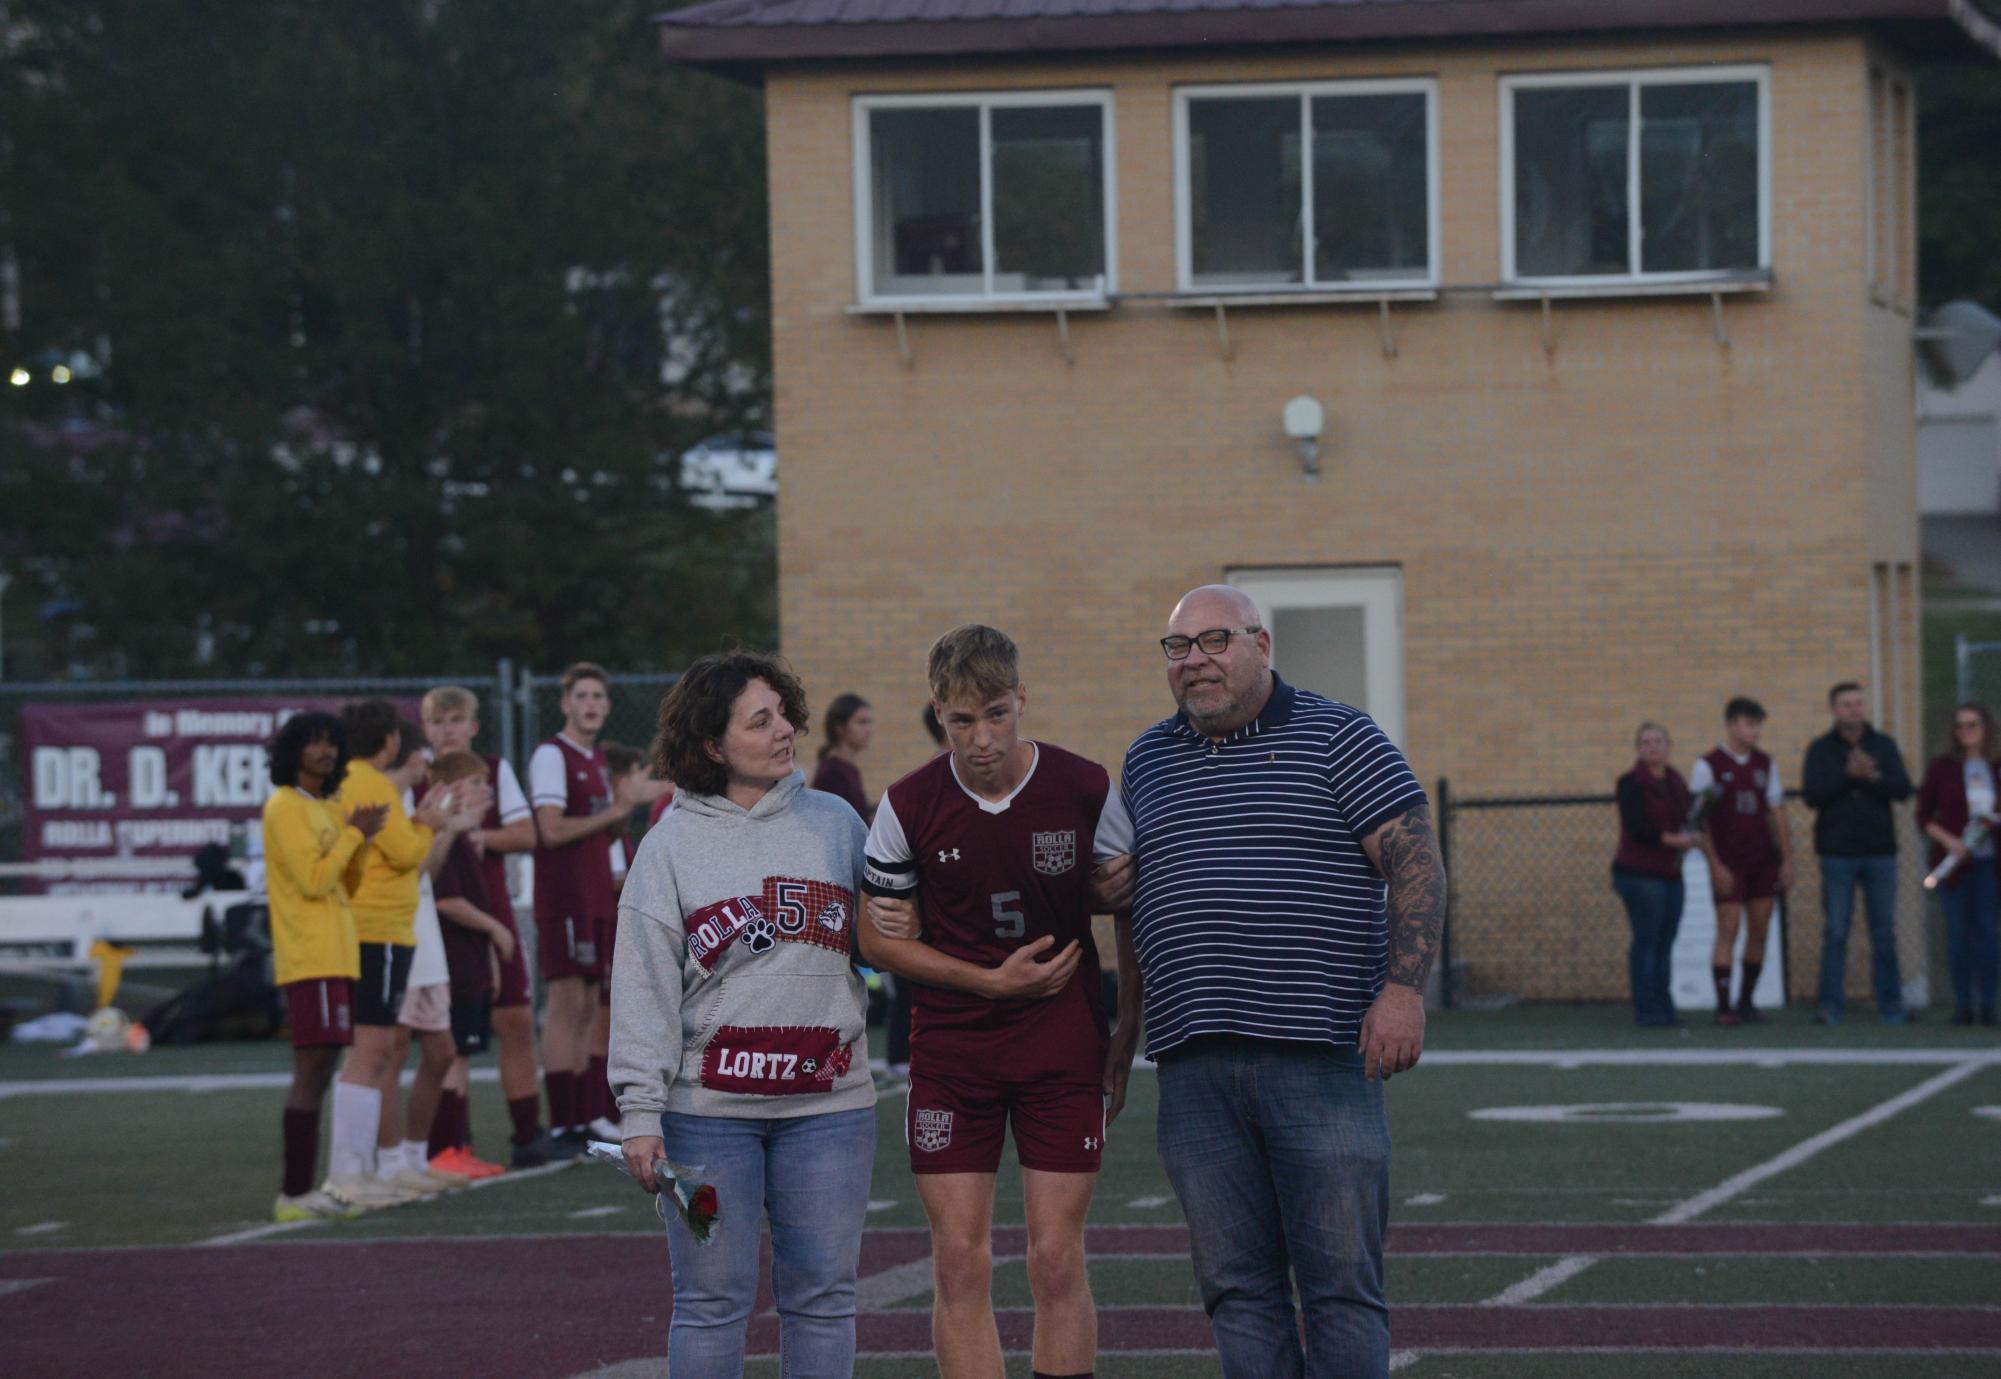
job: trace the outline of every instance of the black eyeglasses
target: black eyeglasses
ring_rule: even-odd
[[[1181,636],[1168,636],[1159,640],[1167,659],[1178,661],[1186,659],[1194,647],[1199,647],[1206,655],[1217,656],[1225,652],[1234,635],[1253,635],[1263,629],[1254,625],[1249,627],[1211,629],[1200,632],[1193,637]]]

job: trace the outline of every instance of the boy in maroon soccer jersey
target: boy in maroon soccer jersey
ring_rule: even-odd
[[[597,1008],[591,1032],[587,1070],[579,1089],[579,1113],[594,1138],[618,1143],[621,1137],[616,1105],[607,1077],[610,1025],[610,996],[617,927],[615,915],[599,934],[599,954],[602,974],[598,985]],[[614,793],[627,792],[650,804],[672,789],[667,783],[653,780],[643,752],[623,743],[607,742],[602,744]],[[616,831],[609,853],[615,895],[621,892],[636,845],[625,828]]]
[[[531,852],[537,841],[532,811],[512,766],[498,755],[481,754],[493,800],[482,826],[468,838],[479,858],[489,912],[514,934],[513,956],[502,961],[491,1014],[501,1088],[511,1117],[512,1168],[529,1168],[545,1163],[549,1143],[541,1133],[532,983],[509,891],[504,854]],[[480,731],[478,698],[463,687],[445,686],[428,690],[421,704],[425,737],[434,757],[470,750]],[[449,1085],[441,1108],[453,1122],[468,1116],[464,1085]]]
[[[906,1133],[919,1192],[931,1223],[934,1264],[934,1342],[943,1379],[1000,1379],[1003,1361],[990,1297],[992,1200],[1004,1129],[1011,1126],[1023,1172],[1030,1283],[1036,1301],[1032,1366],[1037,1376],[1088,1376],[1095,1365],[1096,1317],[1085,1268],[1082,1228],[1105,1144],[1107,1024],[1091,930],[1093,841],[1110,785],[1102,766],[1017,734],[1026,699],[1013,642],[993,628],[967,624],[943,635],[930,651],[929,680],[950,749],[889,787],[878,808],[866,852],[870,921],[858,930],[864,960],[915,984]],[[915,899],[921,891],[924,920],[920,938]]]
[[[615,922],[616,904],[610,849],[643,798],[628,788],[614,789],[598,737],[610,708],[607,672],[593,663],[571,665],[561,678],[564,730],[536,748],[529,765],[529,791],[538,838],[535,854],[534,885],[539,959],[547,994],[543,1033],[544,1077],[556,1158],[570,1158],[582,1152],[584,1140],[584,1085],[603,963],[601,940]]]
[[[1695,795],[1712,788],[1720,792],[1704,823],[1724,870],[1715,899],[1716,935],[1712,956],[1712,976],[1717,994],[1716,1024],[1763,1023],[1754,1001],[1776,896],[1789,888],[1792,877],[1789,828],[1782,808],[1784,795],[1775,763],[1758,746],[1766,713],[1756,701],[1737,696],[1725,708],[1726,742],[1696,761],[1688,786]],[[1748,918],[1740,992],[1734,1011],[1730,998],[1735,945],[1739,927]]]

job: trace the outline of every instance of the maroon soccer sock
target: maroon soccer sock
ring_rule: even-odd
[[[300,1196],[312,1190],[317,1168],[321,1112],[319,1108],[295,1109],[288,1107],[283,1114],[283,1193],[288,1196]]]
[[[460,1134],[466,1103],[463,1095],[451,1090],[444,1090],[441,1094],[427,1143],[427,1157],[434,1158],[449,1149],[458,1147],[464,1142]]]
[[[1742,986],[1738,1004],[1741,1010],[1753,1009],[1754,1003],[1753,995],[1762,971],[1763,962],[1746,960],[1742,966]]]
[[[609,1118],[612,1114],[614,1105],[608,1081],[608,1056],[591,1056],[586,1076],[592,1100],[591,1115],[585,1119]]]
[[[1717,997],[1717,1011],[1727,1012],[1731,1009],[1730,996],[1732,969],[1726,965],[1712,965],[1712,975]]]
[[[529,1144],[536,1139],[539,1129],[540,1098],[532,1095],[509,1099],[507,1104],[512,1124],[512,1143],[517,1146]]]
[[[574,1125],[578,1075],[572,1072],[547,1070],[544,1075],[545,1087],[549,1108],[549,1122],[552,1130],[560,1132]]]

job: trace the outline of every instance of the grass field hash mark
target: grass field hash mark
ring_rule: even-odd
[[[1688,1223],[1737,1197],[1758,1184],[1801,1165],[1826,1150],[1880,1124],[1995,1065],[1993,1058],[1966,1059],[1912,1088],[1795,1145],[1775,1157],[1743,1171],[1682,1202],[1652,1220],[1654,1225],[1678,1225]]]
[[[1509,1286],[1478,1305],[1492,1307],[1511,1307],[1522,1306],[1552,1291],[1580,1275],[1597,1263],[1600,1256],[1576,1254],[1564,1257]]]

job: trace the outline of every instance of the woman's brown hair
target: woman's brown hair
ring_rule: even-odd
[[[707,753],[711,743],[719,746],[728,729],[734,701],[752,681],[763,680],[779,695],[784,716],[801,735],[808,729],[809,717],[803,686],[781,658],[771,655],[739,651],[702,656],[686,669],[662,701],[652,751],[655,771],[682,789],[705,795],[722,795],[729,779],[726,767]]]
[[[1982,701],[1970,700],[1960,704],[1955,708],[1947,737],[1955,754],[1963,761],[1967,755],[1957,736],[1957,726],[1960,715],[1971,714],[1979,717],[1983,730],[1982,749],[1985,759],[1992,761],[2001,760],[2001,729],[1997,729],[1996,717],[1991,709]]]

